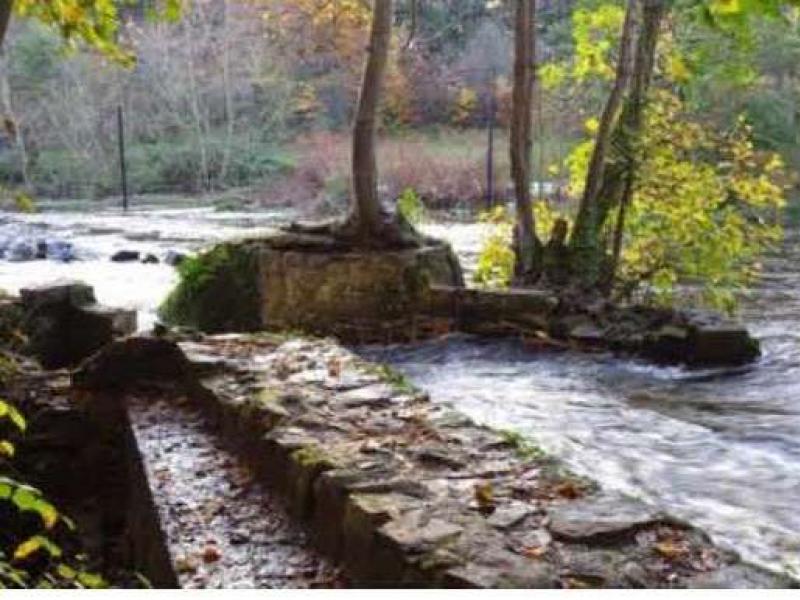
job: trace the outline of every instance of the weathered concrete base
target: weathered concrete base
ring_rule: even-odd
[[[264,336],[221,336],[182,344],[201,379],[186,390],[220,432],[247,459],[259,479],[281,494],[294,517],[307,523],[318,547],[346,567],[356,583],[372,586],[449,587],[687,587],[723,582],[728,586],[788,586],[793,582],[742,563],[734,554],[715,547],[702,532],[631,498],[607,495],[520,440],[478,426],[459,414],[434,405],[396,374],[362,360],[330,341],[293,340]],[[117,389],[114,393],[123,400],[133,392]],[[105,351],[95,359],[95,369],[102,366]],[[89,395],[108,392],[89,389]]]
[[[315,334],[329,335],[355,342],[408,340],[425,329],[424,316],[419,312],[430,284],[464,286],[463,277],[457,258],[447,244],[433,241],[423,247],[392,250],[360,250],[325,236],[282,232],[262,238],[222,244],[188,262],[182,280],[161,308],[161,315],[169,323],[193,327],[208,333],[298,329]]]

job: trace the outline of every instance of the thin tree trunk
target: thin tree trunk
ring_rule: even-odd
[[[626,212],[632,200],[636,177],[641,158],[642,149],[640,143],[644,120],[644,110],[655,64],[655,57],[662,20],[667,10],[667,0],[643,0],[643,12],[642,29],[637,41],[632,85],[628,100],[626,102],[614,135],[614,146],[621,155],[614,163],[613,173],[609,169],[600,198],[600,215],[606,215],[615,205],[619,205],[618,219],[615,227],[613,251],[606,286],[610,292],[618,271],[623,241]]]
[[[351,220],[357,228],[361,238],[368,238],[378,235],[382,225],[383,213],[378,191],[376,152],[376,132],[377,112],[390,49],[392,18],[392,0],[374,0],[372,22],[367,61],[361,86],[352,139],[352,165],[353,201],[351,209]]]
[[[13,0],[0,0],[0,48],[4,47],[4,42],[11,16],[13,5]]]
[[[230,22],[229,7],[229,0],[223,0],[223,54],[223,69],[224,104],[226,120],[226,137],[219,177],[221,185],[225,185],[231,155],[232,145],[235,123],[235,119],[233,103],[233,96],[231,88],[230,59],[229,20]]]
[[[200,171],[199,175],[201,192],[209,192],[211,185],[206,142],[206,132],[204,128],[202,112],[200,105],[199,92],[196,78],[195,59],[195,47],[194,37],[197,32],[195,26],[200,17],[196,14],[188,19],[184,26],[188,49],[187,73],[188,77],[191,109],[200,157]],[[194,9],[200,11],[200,6]]]
[[[7,131],[16,145],[19,156],[19,168],[23,184],[29,188],[28,165],[28,158],[24,135],[22,129],[17,120],[13,105],[10,83],[8,75],[9,67],[8,58],[4,48],[0,45],[0,105],[2,109]]]
[[[0,0],[0,99],[6,119],[9,119],[13,127],[13,135],[20,157],[20,170],[24,186],[29,186],[27,151],[23,134],[20,126],[18,125],[12,103],[10,85],[8,75],[8,61],[5,49],[5,39],[9,24],[13,7],[13,0]]]
[[[591,286],[598,282],[604,257],[604,249],[600,241],[602,226],[599,213],[599,198],[605,175],[612,136],[622,108],[626,91],[629,86],[632,74],[631,58],[636,35],[636,25],[639,0],[628,0],[620,43],[620,51],[614,84],[602,114],[584,189],[570,242],[574,274],[584,285]]]
[[[515,42],[514,81],[512,95],[512,111],[510,133],[510,160],[516,200],[515,262],[514,285],[530,285],[539,278],[541,266],[541,244],[536,235],[534,218],[531,199],[531,168],[533,92],[535,35],[534,31],[535,9],[535,0],[517,0],[515,15]]]

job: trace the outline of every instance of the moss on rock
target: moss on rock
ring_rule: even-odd
[[[208,251],[187,259],[179,267],[180,282],[159,309],[159,316],[168,324],[192,327],[208,333],[256,331],[261,328],[261,296],[259,290],[259,245],[254,242],[231,242],[218,245]]]

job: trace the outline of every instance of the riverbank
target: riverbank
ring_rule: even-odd
[[[109,347],[83,366],[72,380],[78,400],[91,407],[121,406],[136,428],[142,406],[181,406],[187,397],[192,411],[200,410],[221,441],[249,464],[256,478],[282,496],[294,517],[305,524],[316,547],[343,566],[356,582],[368,585],[475,587],[787,587],[791,581],[743,563],[734,553],[717,548],[700,530],[633,498],[602,491],[595,483],[577,476],[522,438],[481,427],[459,413],[431,403],[430,399],[393,370],[368,362],[328,340],[300,339],[263,334],[244,336],[227,335],[183,340],[178,347],[165,340],[132,338]],[[162,527],[174,530],[177,522],[166,518]],[[171,551],[173,567],[181,578],[180,565]],[[154,499],[156,506],[166,501],[161,494]],[[149,454],[140,447],[145,464]]]
[[[662,367],[604,353],[577,353],[552,350],[514,340],[485,340],[470,336],[452,336],[434,342],[370,350],[371,356],[396,366],[431,395],[432,403],[454,406],[478,421],[537,439],[547,451],[564,460],[576,472],[592,476],[604,486],[645,499],[699,525],[723,545],[740,550],[747,559],[774,570],[800,574],[798,546],[800,515],[795,508],[800,486],[796,473],[800,459],[800,335],[798,325],[800,310],[800,241],[790,230],[783,252],[766,260],[763,283],[751,290],[743,302],[741,317],[762,345],[763,357],[747,368],[688,370],[678,367]],[[281,215],[269,213],[219,213],[211,209],[159,207],[123,215],[117,211],[91,213],[47,212],[30,216],[7,215],[1,231],[16,231],[19,226],[70,238],[83,257],[68,265],[45,260],[23,264],[0,262],[0,286],[12,290],[65,277],[86,280],[94,286],[100,303],[138,309],[140,329],[150,329],[156,307],[174,283],[176,270],[164,264],[112,263],[109,256],[122,249],[161,253],[173,248],[192,253],[214,242],[283,222]],[[450,240],[468,274],[486,228],[484,224],[444,223],[424,226],[427,234]]]

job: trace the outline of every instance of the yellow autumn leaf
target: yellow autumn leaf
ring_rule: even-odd
[[[0,456],[5,456],[12,459],[15,453],[15,449],[14,445],[10,442],[4,440],[0,440]]]

